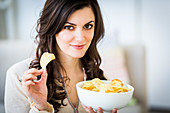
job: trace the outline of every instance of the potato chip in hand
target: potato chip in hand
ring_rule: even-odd
[[[44,52],[40,59],[40,66],[43,68],[41,69],[46,69],[46,67],[48,64],[50,62],[55,59],[55,55],[52,53],[45,52],[45,54]]]

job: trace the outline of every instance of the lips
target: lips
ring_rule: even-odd
[[[75,48],[73,49],[79,49],[77,50],[83,49],[85,45],[71,45],[71,47]]]

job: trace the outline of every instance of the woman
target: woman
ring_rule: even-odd
[[[38,20],[37,29],[38,34],[36,38],[38,42],[35,59],[28,59],[19,63],[18,63],[10,68],[7,73],[6,87],[5,98],[5,107],[7,113],[49,113],[53,112],[66,113],[72,113],[70,112],[79,113],[86,113],[84,112],[92,113],[96,112],[89,106],[85,106],[80,104],[77,94],[75,85],[79,82],[85,80],[90,80],[97,77],[97,78],[104,79],[103,72],[99,67],[101,60],[96,47],[97,44],[104,34],[104,29],[103,22],[101,14],[97,0],[47,0],[43,9],[40,19]],[[40,58],[44,52],[54,53],[56,59],[49,63],[46,70],[42,70],[40,66]],[[99,113],[103,113],[103,109],[99,107],[98,110]],[[115,108],[112,113],[117,112]],[[13,87],[12,89],[9,87]]]

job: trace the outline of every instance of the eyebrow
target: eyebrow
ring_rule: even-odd
[[[66,22],[66,24],[68,24],[76,26],[76,24],[70,22]],[[85,24],[85,25],[93,22],[94,24],[94,21],[89,21],[89,22]]]

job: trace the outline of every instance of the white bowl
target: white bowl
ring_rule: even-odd
[[[123,84],[125,84],[130,90],[131,88],[131,91],[120,93],[109,93],[97,92],[88,90],[81,88],[85,81],[83,81],[76,84],[76,85],[78,96],[82,104],[84,104],[86,106],[90,106],[94,109],[97,110],[98,107],[100,107],[104,110],[103,111],[107,112],[111,112],[113,108],[121,109],[122,108],[126,106],[131,99],[134,91],[134,88],[130,85],[123,82]],[[100,80],[104,83],[110,83],[110,81],[104,80]]]

